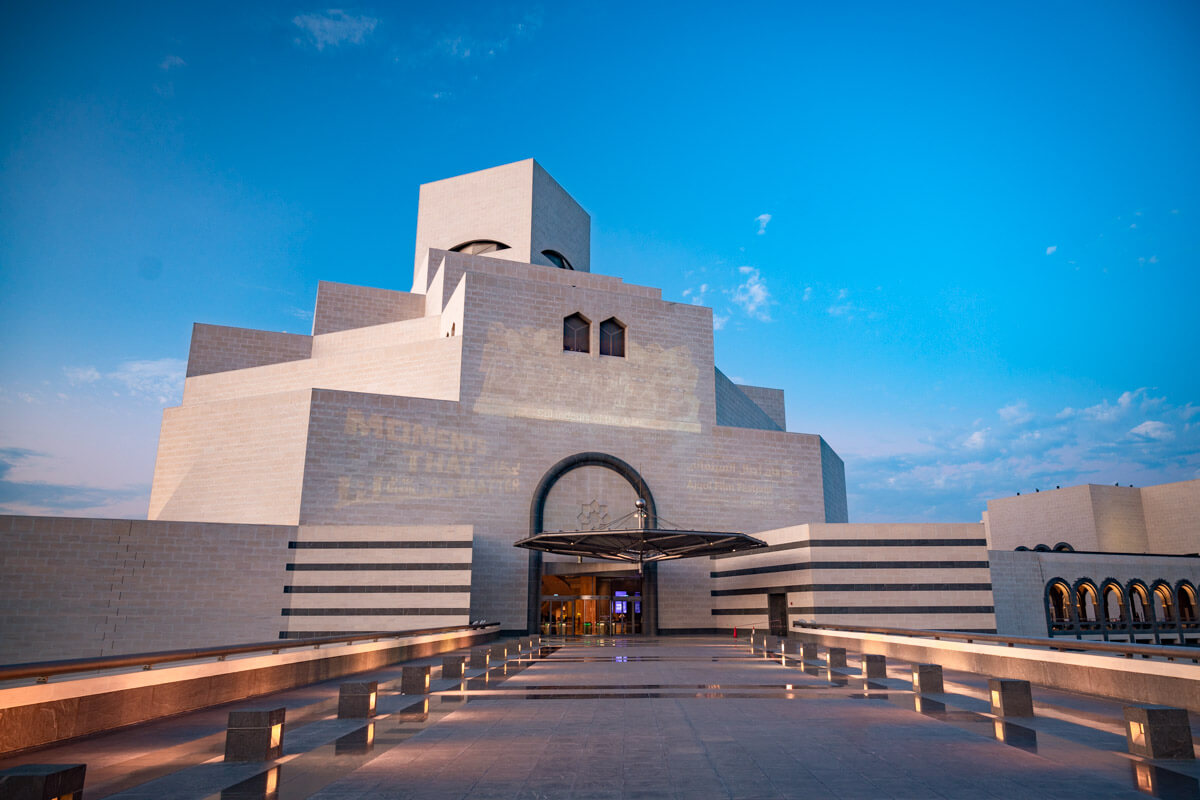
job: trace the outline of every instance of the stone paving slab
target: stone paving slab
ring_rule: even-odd
[[[553,642],[528,658],[448,681],[436,677],[430,695],[401,695],[393,689],[381,691],[377,720],[331,720],[321,691],[296,692],[291,699],[304,716],[289,722],[283,760],[260,765],[201,763],[216,743],[214,711],[154,724],[165,747],[156,752],[146,734],[136,729],[93,740],[93,754],[111,774],[121,763],[139,765],[144,779],[132,782],[110,781],[108,791],[88,789],[87,797],[226,800],[264,797],[264,786],[277,788],[270,800],[357,798],[1027,798],[1200,797],[1200,769],[1195,762],[1149,762],[1125,756],[1119,703],[1093,697],[1036,692],[1045,712],[1017,724],[991,718],[981,692],[987,677],[946,672],[947,693],[917,698],[905,678],[909,665],[890,661],[888,677],[867,681],[852,654],[848,668],[831,670],[816,663],[785,666],[727,638],[672,638]],[[88,741],[60,749],[87,762]]]

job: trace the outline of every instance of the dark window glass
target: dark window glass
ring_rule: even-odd
[[[576,313],[564,319],[563,330],[563,347],[564,351],[589,353],[590,325],[589,321],[580,314]]]
[[[509,246],[501,242],[490,240],[474,240],[474,241],[465,242],[450,249],[454,252],[459,252],[467,254],[484,254],[502,250],[509,249]]]
[[[573,270],[573,266],[569,262],[562,254],[552,250],[545,250],[541,253],[552,262],[557,267],[561,269]]]
[[[620,357],[625,357],[625,326],[613,317],[601,322],[600,329],[600,354]]]

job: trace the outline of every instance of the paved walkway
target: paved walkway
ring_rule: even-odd
[[[89,762],[87,798],[221,800],[233,798],[753,798],[1019,798],[1200,797],[1200,769],[1195,762],[1142,761],[1126,755],[1120,703],[1035,688],[1038,717],[1014,725],[989,716],[985,676],[946,672],[947,694],[915,697],[905,663],[889,663],[889,678],[865,681],[852,654],[849,669],[831,671],[815,663],[791,667],[751,652],[744,639],[675,638],[548,642],[538,654],[454,681],[435,679],[429,698],[399,695],[396,668],[371,677],[387,682],[374,724],[335,719],[336,682],[253,701],[253,707],[289,706],[284,758],[274,765],[226,764],[221,759],[225,709],[202,712],[35,753],[20,762]]]

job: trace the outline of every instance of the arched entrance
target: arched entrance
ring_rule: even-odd
[[[531,502],[529,533],[533,536],[543,531],[547,500],[558,481],[571,472],[587,467],[600,467],[614,472],[630,485],[635,496],[645,500],[649,526],[657,526],[657,512],[653,495],[645,480],[630,464],[614,456],[598,452],[583,452],[564,458],[549,469],[538,483]],[[542,589],[544,567],[542,553],[531,550],[529,557],[527,605],[528,613],[528,629],[531,634],[541,632]],[[640,584],[640,630],[650,635],[657,634],[657,565],[651,562],[643,568]]]

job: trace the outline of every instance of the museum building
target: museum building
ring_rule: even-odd
[[[989,502],[983,522],[940,524],[849,524],[843,462],[819,434],[788,432],[782,390],[734,384],[714,363],[712,309],[662,300],[660,290],[591,272],[590,217],[534,160],[526,160],[421,186],[411,291],[319,283],[311,336],[195,324],[182,403],[164,413],[147,521],[0,517],[6,557],[24,566],[0,593],[10,612],[0,630],[0,660],[16,661],[349,632],[439,627],[485,618],[507,631],[570,635],[714,633],[755,626],[786,632],[792,621],[1060,635],[1195,641],[1200,480],[1145,489],[1087,486]],[[1173,617],[1155,621],[1152,594],[1167,586]]]

